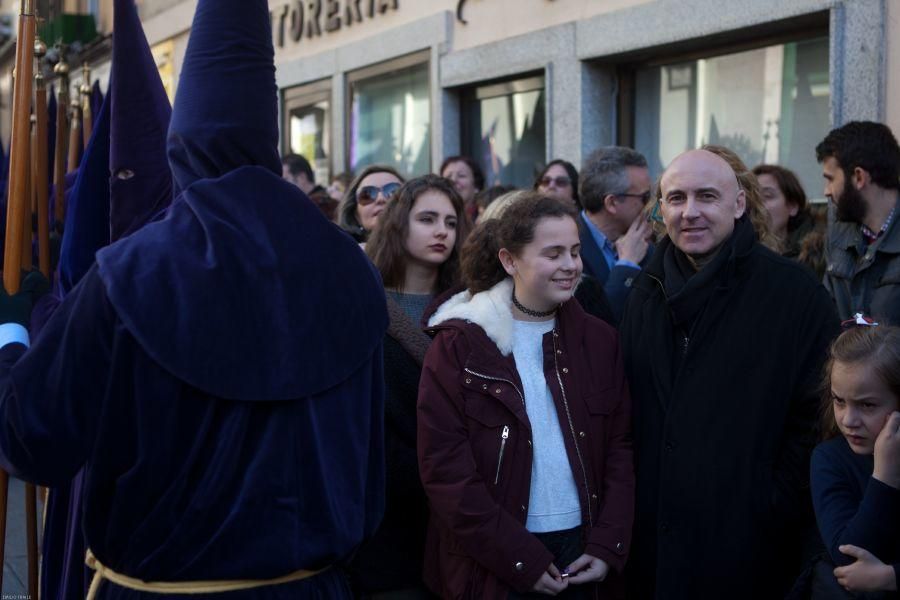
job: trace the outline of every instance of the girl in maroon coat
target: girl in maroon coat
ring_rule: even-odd
[[[462,267],[466,290],[447,300],[428,321],[435,338],[427,354],[421,378],[418,405],[418,450],[421,475],[431,509],[425,560],[425,581],[442,598],[520,598],[535,593],[575,598],[620,596],[620,576],[628,553],[633,515],[633,477],[630,438],[630,406],[615,330],[585,313],[572,297],[582,270],[574,208],[534,192],[510,207],[501,219],[481,224],[463,248]]]

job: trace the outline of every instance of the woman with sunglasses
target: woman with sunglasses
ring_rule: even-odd
[[[344,196],[338,209],[338,225],[352,236],[357,242],[365,243],[378,221],[379,216],[392,196],[406,180],[392,167],[384,165],[373,165],[363,169],[351,184]]]
[[[400,598],[411,600],[431,597],[421,581],[428,508],[418,473],[416,449],[416,401],[424,357],[431,340],[420,328],[421,317],[436,294],[442,294],[458,282],[460,248],[468,230],[462,199],[449,181],[433,174],[411,179],[399,189],[394,200],[387,205],[365,249],[381,275],[385,287],[390,323],[384,341],[386,492],[384,517],[373,537],[360,548],[348,569],[358,598]]]
[[[577,207],[581,208],[578,192],[578,173],[575,167],[570,162],[560,159],[555,159],[547,164],[535,180],[533,189],[556,198],[573,202]]]

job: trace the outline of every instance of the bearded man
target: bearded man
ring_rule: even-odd
[[[837,222],[832,226],[827,247],[827,265],[824,284],[834,299],[841,319],[848,319],[857,311],[872,316],[880,321],[900,325],[900,227],[897,207],[900,196],[900,146],[889,128],[883,124],[872,122],[850,122],[830,132],[816,148],[817,159],[822,164],[825,181],[825,194],[834,205]]]

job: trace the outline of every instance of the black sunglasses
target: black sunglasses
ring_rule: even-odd
[[[357,203],[364,206],[375,202],[380,193],[386,200],[400,188],[401,184],[396,182],[392,182],[380,187],[376,186],[367,186],[360,188],[357,192]]]
[[[549,186],[552,182],[558,187],[566,187],[571,185],[571,178],[564,176],[553,177],[547,176],[543,176],[539,182],[540,186]]]

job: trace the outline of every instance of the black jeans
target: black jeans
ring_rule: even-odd
[[[561,573],[570,564],[583,554],[584,546],[581,526],[568,530],[534,534],[554,556],[554,563]],[[564,600],[588,600],[591,596],[592,584],[584,584],[582,585],[572,585],[555,597]],[[511,591],[508,596],[509,600],[528,600],[547,599],[547,595],[534,593],[519,594]]]

